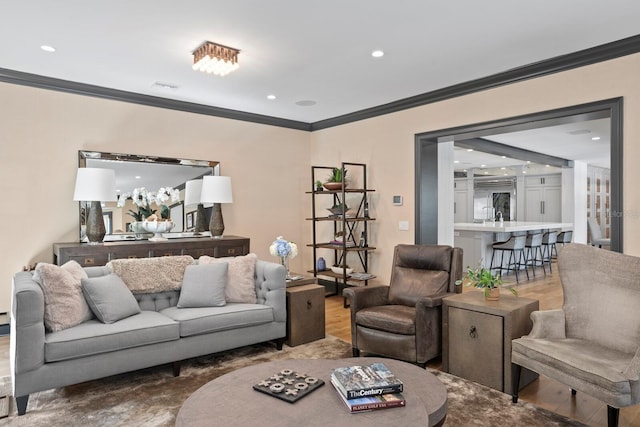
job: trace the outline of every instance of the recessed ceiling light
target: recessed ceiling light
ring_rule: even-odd
[[[526,171],[521,172],[524,174],[525,174],[528,172]]]
[[[135,179],[141,179],[141,176],[135,176]]]
[[[506,159],[506,156],[501,156],[502,159]]]
[[[312,100],[300,100],[295,103],[296,105],[304,107],[312,106],[316,104],[316,101]]]
[[[270,95],[267,95],[267,99],[271,100],[275,100],[276,99],[276,95],[272,94],[268,94]]]
[[[592,137],[591,139],[595,141],[599,140],[602,138],[600,137]]]
[[[506,167],[501,167],[501,170],[506,170]]]
[[[484,174],[488,174],[488,171],[485,171]]]
[[[475,150],[471,149],[468,149],[465,151],[469,152],[473,152]]]
[[[375,58],[379,58],[383,56],[384,56],[384,52],[381,50],[374,50],[373,52],[372,50],[371,56]]]
[[[454,160],[454,163],[457,164],[459,163],[459,160]]]
[[[483,168],[487,166],[484,164],[481,165],[482,169]]]
[[[57,50],[53,47],[48,45],[42,45],[40,48],[45,51],[48,52],[54,52]]]
[[[544,166],[547,167],[547,168],[551,166],[547,164],[547,165]]]

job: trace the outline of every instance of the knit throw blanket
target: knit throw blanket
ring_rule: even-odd
[[[189,256],[167,256],[165,257],[139,258],[137,259],[118,259],[110,261],[107,265],[110,271],[118,275],[132,292],[140,294],[179,290],[181,287],[185,270],[187,266],[195,263],[193,257]]]

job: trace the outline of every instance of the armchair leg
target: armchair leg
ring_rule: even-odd
[[[518,403],[518,397],[520,380],[521,370],[521,366],[516,364],[512,363],[512,403]]]
[[[617,408],[607,405],[607,411],[608,427],[616,427],[618,426],[619,414],[619,408]]]
[[[577,391],[575,389],[571,389],[571,393],[574,397],[576,395]]]
[[[353,349],[352,347],[352,353],[353,357],[359,357],[360,355],[360,351],[359,349],[354,347]]]

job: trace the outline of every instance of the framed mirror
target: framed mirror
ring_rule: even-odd
[[[156,192],[160,189],[173,188],[179,196],[176,200],[169,200],[165,203],[175,227],[165,235],[176,237],[190,237],[191,232],[187,227],[186,217],[195,215],[196,206],[184,206],[186,181],[202,178],[204,176],[220,174],[220,163],[215,161],[173,158],[79,150],[79,167],[104,168],[115,170],[118,197],[129,195],[143,188],[150,192]],[[145,238],[145,234],[133,232],[132,225],[136,220],[133,213],[138,212],[138,208],[129,198],[117,202],[103,202],[103,211],[107,232],[104,241],[131,240]],[[79,237],[81,242],[86,240],[84,233],[85,219],[85,206],[80,201],[79,212]],[[160,212],[161,207],[154,204],[151,208]]]

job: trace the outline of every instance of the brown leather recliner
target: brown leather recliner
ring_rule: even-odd
[[[415,363],[424,367],[427,361],[441,354],[442,344],[442,299],[456,292],[455,281],[462,277],[462,249],[443,245],[410,245],[402,244],[395,247],[390,286],[374,286],[344,289],[344,295],[350,300],[352,344],[353,355],[357,357],[361,351]]]

